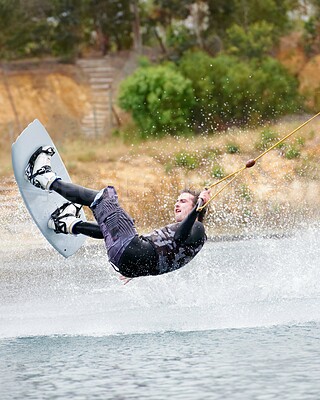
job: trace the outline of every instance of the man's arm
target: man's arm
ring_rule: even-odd
[[[181,243],[186,241],[190,235],[193,227],[198,215],[197,209],[200,203],[198,203],[191,212],[181,223],[175,234],[174,238],[176,241]],[[203,224],[199,222],[196,229],[195,234],[194,241],[198,241],[204,234],[204,229]],[[200,193],[199,198],[202,204],[208,201],[210,197],[210,190],[205,190]]]
[[[193,226],[196,219],[198,215],[198,212],[196,211],[198,206],[196,205],[191,212],[180,224],[180,225],[175,233],[174,238],[174,240],[181,243],[186,241],[191,232]]]

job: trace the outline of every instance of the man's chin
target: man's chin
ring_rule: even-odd
[[[184,219],[183,218],[181,214],[176,214],[175,217],[176,222],[180,222]]]

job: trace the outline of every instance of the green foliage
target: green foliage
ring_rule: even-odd
[[[157,8],[161,18],[167,18],[167,20],[171,20],[173,18],[186,18],[188,15],[188,8],[193,2],[193,0],[154,0],[154,3]]]
[[[254,122],[275,117],[297,110],[300,100],[297,94],[297,82],[277,61],[265,56],[281,32],[285,32],[288,26],[288,11],[297,7],[297,0],[270,0],[263,2],[255,0],[208,0],[202,2],[171,0],[136,1],[100,0],[0,0],[0,57],[5,59],[46,54],[51,54],[65,61],[73,60],[89,42],[93,32],[97,34],[106,51],[126,49],[132,47],[133,25],[137,28],[138,22],[132,10],[132,4],[138,5],[140,12],[141,32],[147,31],[157,39],[166,58],[180,57],[189,48],[202,47],[216,55],[219,47],[228,49],[226,40],[228,34],[230,55],[222,54],[213,58],[201,51],[189,51],[182,56],[177,69],[166,67],[151,67],[146,61],[141,61],[144,71],[129,79],[129,83],[124,85],[131,94],[120,98],[124,108],[131,112],[135,121],[145,136],[157,133],[184,131],[190,126],[197,130],[225,128],[227,124]],[[309,32],[314,42],[319,23],[315,19],[309,21]],[[195,10],[196,5],[201,8],[202,15],[197,20]],[[312,0],[317,11],[315,17],[319,15],[319,0]],[[193,21],[190,25],[185,23],[186,17]]]
[[[131,35],[133,15],[130,8],[131,1],[105,0],[31,0],[26,1],[20,0],[0,0],[0,57],[15,58],[33,55],[50,54],[66,60],[71,60],[78,54],[82,47],[90,42],[92,32],[96,32],[99,38],[99,43],[101,50],[106,51],[112,48],[118,50],[130,48],[132,43]]]
[[[119,129],[115,129],[112,133],[114,137],[121,138],[121,139],[125,144],[129,145],[136,144],[140,144],[143,140],[136,125],[132,122],[128,122]]]
[[[223,0],[208,0],[201,2],[197,2],[190,0],[185,0],[181,1],[175,0],[154,0],[149,12],[150,18],[145,20],[148,26],[152,20],[153,26],[161,27],[162,31],[167,31],[178,25],[183,26],[185,18],[189,17],[192,21],[192,25],[188,27],[189,32],[196,33],[198,45],[214,54],[212,50],[212,39],[214,37],[223,42],[226,38],[226,32],[232,25],[236,24],[246,31],[254,24],[266,24],[273,25],[273,34],[272,41],[286,32],[290,26],[289,11],[292,11],[299,6],[298,0],[269,0],[265,1],[249,0],[231,0],[227,1]],[[200,7],[204,4],[208,7],[202,7],[202,11],[206,14],[199,18],[199,14],[195,19],[191,12],[192,8],[191,5]],[[267,37],[262,38],[257,35],[268,33],[264,30],[259,29],[255,32],[260,43],[263,40],[267,41]],[[173,42],[168,42],[167,54],[171,54],[172,48],[170,48]],[[185,41],[183,45],[189,45]],[[177,42],[173,43],[176,47]],[[204,19],[206,21],[203,26]]]
[[[195,36],[191,33],[189,29],[183,25],[176,25],[171,24],[168,28],[166,34],[166,44],[170,50],[170,59],[176,59],[180,58],[183,53],[192,47],[196,44]]]
[[[319,17],[320,16],[314,15],[308,19],[305,23],[304,25],[303,38],[304,48],[308,56],[310,57],[314,55],[319,53],[320,48],[319,41],[319,32],[320,26]]]
[[[136,69],[135,73],[122,82],[120,89],[119,100],[119,105],[125,110],[131,112],[133,119],[141,130],[141,136],[146,137],[153,135],[170,133],[178,134],[187,130],[190,117],[190,111],[194,104],[194,100],[192,88],[190,80],[185,78],[171,66],[153,66]]]
[[[0,0],[0,47],[2,56],[13,58],[19,56],[27,56],[35,54],[52,54],[70,58],[91,42],[93,31],[97,33],[102,51],[127,49],[132,47],[133,26],[138,29],[139,20],[142,36],[155,39],[156,28],[159,28],[158,42],[164,39],[162,34],[168,34],[168,49],[163,49],[165,55],[179,54],[187,47],[193,46],[196,38],[197,45],[210,51],[214,40],[215,53],[225,40],[227,30],[236,24],[249,34],[253,24],[273,24],[273,38],[278,37],[286,31],[290,23],[288,11],[293,11],[300,6],[298,0],[270,0],[266,1],[248,0],[208,0],[201,2],[190,0],[155,0],[149,1],[107,0]],[[309,25],[308,35],[314,40],[314,34],[319,12],[319,0],[310,0],[317,11]],[[261,36],[254,36],[259,43],[267,39],[266,30],[260,30]],[[197,4],[202,10],[202,17],[195,18],[195,14],[191,15]],[[136,18],[132,10],[133,3],[137,5],[141,18]],[[191,24],[184,24],[188,17]],[[251,46],[255,43],[251,40]]]
[[[299,1],[295,0],[268,0],[264,1],[252,0],[233,0],[234,4],[234,10],[233,10],[235,18],[239,25],[246,27],[252,24],[263,20],[269,23],[274,24],[275,30],[278,36],[285,33],[290,27],[290,23],[289,12],[300,6]]]
[[[206,148],[202,153],[202,157],[205,159],[210,160],[216,160],[218,155],[222,153],[220,149],[218,148],[208,147],[210,148]]]
[[[77,50],[80,43],[83,39],[82,32],[82,14],[84,1],[78,0],[45,0],[41,2],[36,0],[31,0],[27,2],[20,0],[0,0],[0,23],[1,27],[0,40],[0,56],[4,58],[14,58],[46,54],[51,54],[55,56],[61,56],[64,58],[71,58],[77,54]]]
[[[216,164],[218,165],[214,165],[211,171],[212,178],[213,177],[217,179],[222,179],[225,175],[225,173],[223,169],[220,165]]]
[[[25,47],[30,39],[30,30],[32,25],[26,13],[22,8],[19,0],[0,0],[0,59],[11,59],[25,54]]]
[[[237,19],[235,11],[235,0],[226,1],[224,0],[209,0],[208,2],[209,10],[211,18],[209,19],[210,25],[210,32],[215,32],[222,38],[226,31]]]
[[[53,55],[62,57],[63,60],[70,61],[77,55],[77,50],[82,38],[81,33],[81,10],[79,7],[79,0],[52,0],[52,8],[50,11],[50,16],[52,23],[52,36],[51,38]]]
[[[244,184],[243,184],[238,187],[237,187],[236,191],[237,195],[243,199],[247,202],[251,202],[253,199],[253,194],[248,185]]]
[[[268,128],[267,128],[263,130],[260,135],[260,140],[257,142],[255,147],[259,150],[264,151],[271,147],[274,144],[279,140],[277,134]]]
[[[214,78],[213,68],[214,59],[204,52],[197,51],[195,52],[187,52],[180,61],[179,65],[179,69],[185,77],[191,80],[193,88],[196,103],[195,104],[192,111],[192,116],[194,124],[195,125],[209,126],[212,121],[214,115],[219,107],[219,100],[215,94],[216,87],[217,85]]]
[[[151,62],[150,61],[147,57],[143,56],[141,56],[140,58],[139,56],[138,63],[139,67],[149,67],[151,66]]]
[[[275,60],[267,57],[259,61],[254,60],[242,61],[233,56],[221,55],[214,58],[200,51],[188,52],[182,58],[179,64],[179,69],[185,77],[191,80],[194,91],[196,102],[193,112],[193,121],[195,126],[208,127],[219,124],[255,122],[257,119],[274,117],[297,110],[300,101],[297,90],[297,81]]]
[[[227,153],[230,154],[239,154],[240,152],[240,147],[235,143],[227,143],[226,148]]]
[[[286,158],[290,160],[296,158],[300,157],[301,153],[301,149],[305,144],[304,139],[300,137],[296,138],[296,139],[294,144],[290,144],[283,142],[276,147],[281,148],[281,152],[284,156]],[[279,139],[276,133],[268,128],[261,132],[260,140],[256,144],[256,148],[261,151],[265,151],[275,144]]]
[[[87,16],[89,16],[85,23],[89,25],[92,30],[96,30],[104,43],[99,44],[105,47],[104,51],[106,51],[113,47],[117,50],[127,49],[131,47],[132,43],[131,35],[132,31],[132,25],[133,15],[130,8],[132,1],[128,0],[124,0],[120,1],[116,0],[87,0],[83,1],[79,0],[81,4],[86,3],[85,11]]]
[[[232,27],[228,29],[227,34],[229,43],[228,48],[229,53],[237,56],[240,58],[256,58],[260,59],[269,53],[273,45],[273,36],[274,26],[266,21],[259,21],[251,25],[246,29],[236,24],[232,25]]]
[[[285,153],[285,157],[289,160],[294,159],[300,157],[300,151],[296,146],[292,145],[290,145],[288,149]]]
[[[259,63],[254,61],[251,63],[253,70],[256,70],[253,75],[256,92],[260,95],[256,99],[257,104],[256,108],[260,111],[262,116],[271,117],[278,117],[278,116],[297,111],[301,106],[301,98],[298,93],[298,82],[277,60],[267,56],[263,61]]]
[[[198,156],[194,154],[182,152],[175,155],[175,164],[178,166],[186,168],[192,170],[192,169],[196,169],[199,165],[199,163]]]
[[[294,143],[284,143],[283,148],[282,148],[285,158],[289,159],[289,160],[293,159],[298,158],[301,156],[301,150],[305,144],[305,140],[303,138],[299,137],[295,139]]]
[[[301,146],[302,148],[305,144],[305,139],[302,137],[297,137],[296,140],[297,145]]]

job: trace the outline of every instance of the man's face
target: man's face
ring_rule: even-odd
[[[188,193],[182,193],[178,198],[175,204],[174,210],[175,218],[176,222],[180,222],[191,212],[194,207],[194,202],[193,204],[194,197],[192,194]]]

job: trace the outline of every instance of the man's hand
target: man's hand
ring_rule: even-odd
[[[209,201],[211,197],[211,193],[210,189],[209,189],[202,191],[199,195],[199,199],[202,199],[203,200],[203,204],[207,203],[207,201]]]
[[[133,278],[129,278],[124,276],[120,274],[120,279],[124,285],[125,285],[130,282]]]

